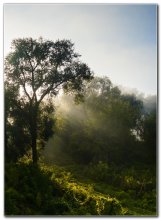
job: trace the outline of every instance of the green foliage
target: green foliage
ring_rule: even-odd
[[[108,165],[108,164],[101,161],[100,161],[96,164],[92,163],[87,167],[85,167],[84,174],[87,175],[88,175],[93,179],[97,181],[107,181],[109,183],[111,180],[111,170]]]
[[[96,192],[90,184],[85,184],[77,182],[72,178],[71,174],[58,167],[48,167],[43,165],[42,164],[40,168],[31,164],[32,163],[26,164],[21,162],[16,164],[6,164],[5,189],[5,214],[8,215],[125,215],[125,210],[120,203],[116,198],[112,198],[111,196]]]
[[[10,87],[6,84],[5,91],[5,157],[6,161],[15,161],[20,157],[24,155],[29,148],[31,143],[30,138],[30,136],[28,132],[28,128],[26,123],[24,123],[24,116],[18,106],[18,99],[17,101],[18,93],[18,89],[15,87]]]
[[[66,166],[66,169],[70,170],[74,175],[74,176],[80,180],[84,180],[86,183],[91,184],[94,190],[104,195],[110,195],[110,197],[118,199],[120,203],[123,207],[127,215],[137,215],[135,216],[144,215],[156,215],[156,178],[153,166],[141,166],[141,164],[137,165],[134,167],[119,167],[114,165],[110,166],[102,162],[97,163],[99,164],[91,164],[88,166],[79,165],[75,164],[70,166]]]
[[[144,121],[143,124],[143,128],[142,137],[144,141],[144,149],[146,149],[147,153],[145,159],[146,161],[147,159],[148,163],[155,163],[156,161],[156,144],[157,142],[156,138],[157,136],[156,131],[157,127],[156,122],[157,118],[156,114],[156,110],[154,110],[149,113],[145,115]]]

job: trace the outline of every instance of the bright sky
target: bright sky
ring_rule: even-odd
[[[28,37],[37,38],[41,36],[46,39],[52,40],[63,39],[71,39],[75,44],[76,51],[82,55],[81,59],[95,72],[95,75],[108,76],[113,83],[130,88],[134,88],[146,94],[157,94],[157,6],[154,4],[140,4],[138,5],[122,4],[41,4],[4,4],[4,53],[5,55],[10,51],[11,41],[16,38]]]

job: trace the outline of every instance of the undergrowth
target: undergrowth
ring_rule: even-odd
[[[105,194],[98,192],[93,188],[92,184],[81,183],[72,177],[71,173],[64,170],[64,169],[57,166],[47,166],[42,164],[39,166],[35,166],[30,163],[19,162],[15,164],[11,163],[6,165],[5,172],[5,215],[73,215],[124,215],[128,214],[127,208],[123,207],[119,200],[109,194]]]

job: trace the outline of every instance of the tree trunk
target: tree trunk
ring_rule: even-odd
[[[33,164],[37,165],[38,161],[37,145],[36,140],[37,142],[37,118],[38,110],[35,106],[35,109],[33,106],[32,110],[31,117],[30,127],[31,139],[32,157],[32,160]]]

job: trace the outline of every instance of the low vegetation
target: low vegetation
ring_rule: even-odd
[[[142,169],[142,175],[136,176],[137,172],[132,169],[127,170],[122,173],[118,171],[106,170],[106,178],[102,180],[102,174],[107,168],[105,165],[100,163],[96,168],[90,168],[86,174],[87,169],[84,170],[74,175],[74,170],[73,175],[71,174],[72,168],[64,168],[55,165],[51,166],[42,164],[39,166],[34,166],[29,159],[28,161],[22,161],[15,164],[6,164],[5,189],[5,211],[6,215],[84,215],[150,215],[155,216],[156,214],[155,180],[153,179],[149,180]],[[111,172],[115,172],[115,175],[111,175]],[[83,173],[84,179],[80,178]],[[97,179],[94,178],[98,175]]]
[[[101,193],[94,190],[92,185],[78,182],[71,175],[71,173],[65,171],[61,168],[55,166],[49,167],[41,165],[40,167],[36,167],[31,164],[21,163],[13,164],[8,164],[6,167],[6,175],[5,179],[6,181],[5,204],[5,209],[6,215],[74,215],[121,215],[127,213],[127,209],[123,208],[120,202],[116,198],[109,196],[111,195]]]

